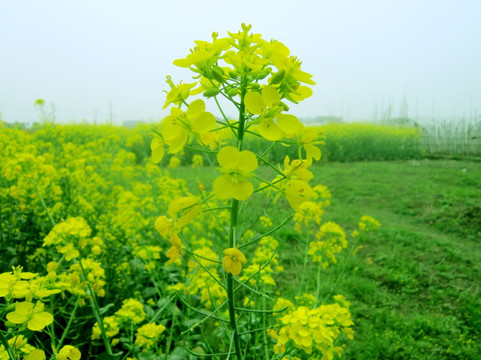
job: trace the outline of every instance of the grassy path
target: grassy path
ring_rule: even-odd
[[[357,337],[346,352],[346,358],[361,359],[481,359],[480,337],[481,333],[481,168],[478,163],[447,161],[413,161],[404,162],[337,163],[320,166],[316,174],[322,183],[330,188],[333,195],[332,205],[326,213],[325,219],[345,224],[355,224],[360,216],[367,213],[381,221],[383,227],[364,244],[358,256],[353,258],[348,265],[349,272],[337,290],[352,300],[354,316],[357,320]],[[335,278],[339,269],[333,267],[328,277]]]
[[[481,165],[475,162],[422,160],[416,161],[338,163],[321,164],[312,168],[318,182],[329,187],[332,194],[332,203],[325,213],[324,221],[336,221],[349,233],[356,227],[360,217],[365,214],[373,216],[382,223],[381,229],[362,244],[363,248],[354,256],[339,256],[339,266],[328,267],[323,274],[323,294],[343,294],[351,302],[356,334],[345,351],[343,359],[481,359]],[[304,245],[293,230],[283,229],[277,237],[281,240],[280,261],[287,270],[282,276],[280,284],[293,298],[296,290],[295,285],[301,278]],[[217,175],[213,167],[197,170],[183,168],[172,170],[172,175],[187,178],[189,187],[195,193],[196,178],[213,180]],[[312,285],[315,281],[315,270],[312,266],[309,278]],[[344,268],[342,281],[335,285]],[[275,214],[276,218],[284,218],[283,214]]]

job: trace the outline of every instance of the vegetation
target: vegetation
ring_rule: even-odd
[[[479,247],[481,208],[479,202],[480,170],[471,163],[420,161],[419,131],[414,128],[357,124],[307,127],[289,112],[288,102],[295,104],[311,96],[312,76],[301,70],[301,62],[279,41],[266,41],[243,23],[241,31],[220,39],[214,32],[212,42],[198,41],[187,57],[173,63],[196,72],[193,83],[174,83],[169,76],[166,105],[172,110],[159,127],[128,129],[111,126],[55,125],[53,111],[45,111],[43,99],[36,100],[44,122],[31,131],[0,125],[0,269],[0,358],[33,360],[94,358],[131,360],[212,358],[312,360],[398,358],[479,359],[480,308]],[[238,119],[228,119],[215,96],[224,96],[238,112]],[[217,104],[221,119],[206,110],[204,99],[191,99],[200,94]],[[327,159],[346,163],[319,162],[322,147]],[[406,162],[377,162],[390,159],[412,159]]]

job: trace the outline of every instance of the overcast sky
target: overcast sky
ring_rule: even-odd
[[[54,104],[58,121],[82,120],[103,122],[108,116],[111,102],[114,121],[160,119],[167,114],[161,109],[165,100],[165,76],[171,74],[175,82],[191,80],[191,72],[171,64],[174,59],[186,57],[195,40],[209,40],[213,30],[225,36],[227,30],[237,32],[242,22],[253,24],[253,32],[261,33],[266,40],[276,39],[286,44],[303,63],[303,69],[313,75],[316,82],[313,96],[299,105],[291,107],[291,112],[301,117],[341,116],[348,120],[380,118],[391,108],[392,116],[397,116],[407,110],[410,117],[444,117],[481,115],[481,0],[436,1],[418,0],[391,1],[371,0],[358,1],[350,0],[240,1],[218,0],[147,1],[93,0],[72,1],[62,0],[3,0],[0,5],[0,111],[4,121],[33,122],[40,116],[32,104],[38,98],[44,98],[47,105]]]

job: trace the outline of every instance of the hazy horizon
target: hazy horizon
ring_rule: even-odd
[[[481,1],[424,1],[386,2],[381,0],[324,2],[298,0],[293,7],[289,1],[246,1],[235,3],[211,0],[202,3],[190,0],[175,4],[159,1],[84,1],[78,3],[52,0],[37,2],[22,0],[0,4],[0,111],[3,121],[32,123],[40,118],[33,104],[38,97],[44,99],[47,108],[54,103],[57,122],[78,121],[103,122],[110,117],[110,103],[114,122],[161,120],[168,112],[162,109],[165,99],[165,76],[170,74],[175,81],[189,82],[192,75],[188,70],[175,67],[172,61],[185,56],[196,40],[209,40],[212,32],[217,31],[222,37],[229,31],[238,31],[242,22],[252,24],[254,33],[261,33],[264,39],[276,39],[286,44],[303,63],[303,69],[313,75],[317,85],[313,87],[314,95],[299,105],[292,106],[290,112],[301,118],[324,116],[342,117],[345,121],[383,119],[390,111],[391,117],[408,116],[412,118],[469,118],[481,116],[481,29],[478,19],[481,9]]]

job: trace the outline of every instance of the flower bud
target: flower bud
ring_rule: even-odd
[[[280,83],[283,79],[285,75],[285,70],[281,70],[272,76],[270,80],[270,84],[275,84]]]
[[[254,76],[255,79],[260,80],[264,79],[265,77],[269,75],[270,72],[269,69],[267,69],[265,70],[260,72]]]
[[[227,94],[229,97],[233,97],[237,95],[238,95],[238,89],[236,88],[231,88],[227,90]]]
[[[251,83],[250,86],[253,90],[258,90],[260,87],[261,86],[257,83]]]
[[[212,69],[212,75],[214,79],[221,83],[222,83],[225,81],[224,78],[224,73],[222,69],[218,66],[214,66]]]
[[[208,98],[213,97],[219,94],[220,92],[221,91],[217,88],[214,87],[209,89],[203,93],[203,96],[208,97]]]
[[[289,106],[283,102],[281,100],[279,103],[280,105],[284,110],[285,111],[289,111]]]

